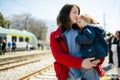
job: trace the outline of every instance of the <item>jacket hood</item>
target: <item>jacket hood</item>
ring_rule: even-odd
[[[91,24],[86,26],[87,27],[93,27],[96,33],[99,37],[105,37],[106,33],[106,31],[100,26],[96,24]]]

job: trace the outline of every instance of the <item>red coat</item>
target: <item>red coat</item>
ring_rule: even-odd
[[[65,38],[62,34],[61,28],[59,27],[56,31],[52,32],[50,36],[50,45],[52,53],[56,61],[54,63],[54,67],[56,74],[56,78],[57,76],[58,80],[66,80],[68,76],[69,71],[69,67],[80,69],[81,68],[81,64],[83,60],[83,59],[78,58],[73,56],[69,56],[69,51],[65,42],[66,42],[65,39]],[[98,71],[96,72],[101,72],[99,68],[98,67],[94,68]],[[103,74],[103,68],[101,68],[102,72]],[[102,63],[103,61],[105,59],[102,59]]]

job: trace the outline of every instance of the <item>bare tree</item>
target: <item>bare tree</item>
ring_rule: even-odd
[[[34,33],[37,37],[38,39],[42,40],[46,40],[47,34],[47,26],[45,22],[46,21],[40,20],[38,20],[34,18],[29,14],[24,14],[20,15],[14,15],[12,19],[13,21],[13,23],[12,28],[21,29],[19,30],[24,30]]]

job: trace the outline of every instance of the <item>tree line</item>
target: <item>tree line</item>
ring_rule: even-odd
[[[26,13],[27,14],[15,15],[11,15],[13,16],[8,19],[5,19],[1,13],[0,14],[0,26],[6,28],[10,29],[10,28],[22,30],[27,30],[25,31],[31,32],[36,35],[36,37],[40,40],[46,40],[47,34],[47,30],[48,28],[44,20],[37,19],[31,16],[33,15]]]

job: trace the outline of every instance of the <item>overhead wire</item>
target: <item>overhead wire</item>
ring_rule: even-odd
[[[36,12],[36,14],[40,14],[40,12],[38,12],[39,10],[32,9],[29,7],[21,3],[16,0],[10,0],[13,2],[17,4],[22,7],[26,8],[28,11],[32,12]]]

